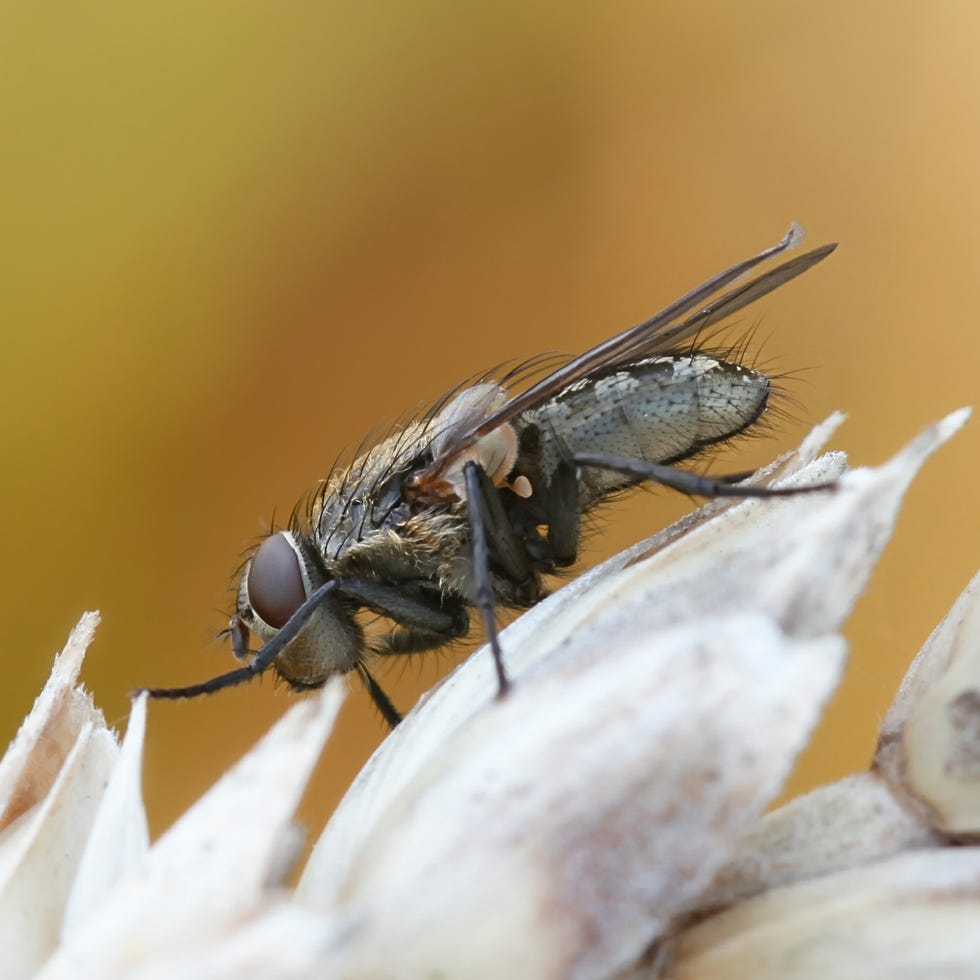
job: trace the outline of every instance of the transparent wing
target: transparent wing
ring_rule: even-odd
[[[780,242],[714,276],[647,320],[624,331],[565,363],[525,390],[515,395],[486,417],[455,432],[450,440],[444,440],[441,454],[412,480],[418,485],[437,479],[457,457],[481,438],[596,370],[674,349],[685,340],[738,311],[819,263],[836,248],[836,243],[823,246],[796,257],[712,299],[718,293],[760,264],[792,248],[802,240],[804,232],[795,222]]]

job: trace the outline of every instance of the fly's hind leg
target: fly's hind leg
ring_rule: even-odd
[[[508,528],[518,539],[521,547],[537,576],[573,565],[577,560],[580,535],[579,485],[576,464],[569,458],[560,461],[547,479],[540,470],[529,474],[533,490],[529,499],[521,499],[509,494],[503,497]],[[535,599],[543,597],[539,592]]]
[[[372,700],[389,726],[393,728],[401,722],[402,716],[381,687],[363,664],[359,664],[355,669]]]
[[[559,568],[571,566],[577,559],[580,530],[579,485],[574,462],[562,459],[552,474],[546,498],[547,542],[554,566]]]
[[[637,479],[651,481],[689,495],[706,497],[767,498],[792,496],[809,492],[832,490],[836,488],[836,483],[824,483],[801,487],[779,488],[747,486],[731,482],[743,476],[711,478],[677,469],[672,466],[627,458],[600,454],[576,454],[573,458],[577,465],[612,470]]]

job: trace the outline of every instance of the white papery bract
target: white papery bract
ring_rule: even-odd
[[[572,977],[967,976],[979,960],[980,849],[961,845],[980,833],[979,587],[972,585],[921,653],[884,725],[874,769],[815,791],[766,815],[845,669],[846,647],[839,632],[892,530],[903,494],[920,465],[966,420],[963,411],[932,427],[882,468],[846,472],[840,455],[815,456],[837,418],[756,479],[798,486],[840,479],[837,489],[765,501],[717,501],[568,584],[505,630],[501,638],[514,691],[498,702],[489,651],[479,650],[428,695],[379,748],[333,815],[293,890],[284,883],[297,852],[293,813],[341,705],[340,681],[293,705],[267,736],[152,846],[139,792],[146,703],[137,700],[121,747],[76,680],[98,617],[84,617],[0,766],[0,976],[56,978]]]

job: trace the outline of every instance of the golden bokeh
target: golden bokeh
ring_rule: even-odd
[[[2,565],[3,675],[0,737],[11,737],[79,613],[98,607],[105,617],[83,675],[110,720],[124,723],[133,686],[190,683],[231,668],[228,650],[210,638],[227,621],[228,583],[242,550],[369,430],[494,363],[551,349],[577,352],[655,310],[711,273],[779,239],[793,218],[807,225],[810,244],[841,240],[831,260],[752,310],[768,363],[792,373],[797,420],[723,458],[717,469],[747,469],[786,448],[835,407],[851,416],[835,441],[858,464],[880,462],[929,422],[979,396],[980,332],[974,318],[980,235],[980,7],[970,4],[859,3],[575,4],[104,3],[54,7],[14,0],[0,30],[0,113],[3,132],[0,319],[5,333],[2,502],[8,528]],[[795,791],[865,765],[878,721],[911,657],[980,563],[975,485],[980,438],[975,423],[932,461],[910,494],[897,534],[846,631],[854,647],[849,676],[792,785]],[[157,833],[284,711],[289,697],[269,681],[192,703],[151,705],[145,788]],[[384,731],[362,691],[354,690],[302,813],[315,830]],[[648,534],[688,509],[688,502],[660,491],[611,511],[590,561]],[[404,709],[463,653],[391,665],[381,677]]]

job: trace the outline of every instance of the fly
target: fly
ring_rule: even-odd
[[[196,685],[146,691],[153,698],[190,698],[246,682],[271,668],[294,689],[316,688],[334,674],[356,673],[390,726],[402,717],[367,668],[369,659],[430,651],[468,634],[470,609],[480,612],[494,657],[500,696],[509,684],[497,636],[495,607],[528,608],[545,596],[543,576],[573,565],[578,555],[581,517],[614,493],[648,480],[699,496],[774,497],[802,490],[749,487],[685,472],[674,465],[753,427],[767,407],[771,383],[764,373],[697,348],[702,332],[821,262],[837,245],[822,245],[739,284],[748,272],[797,245],[804,233],[796,223],[779,243],[716,275],[657,314],[557,367],[517,394],[507,392],[512,375],[500,383],[483,381],[449,395],[428,412],[323,481],[305,512],[260,542],[244,566],[229,630],[234,655],[246,665]],[[251,633],[262,643],[258,650],[248,648]]]

